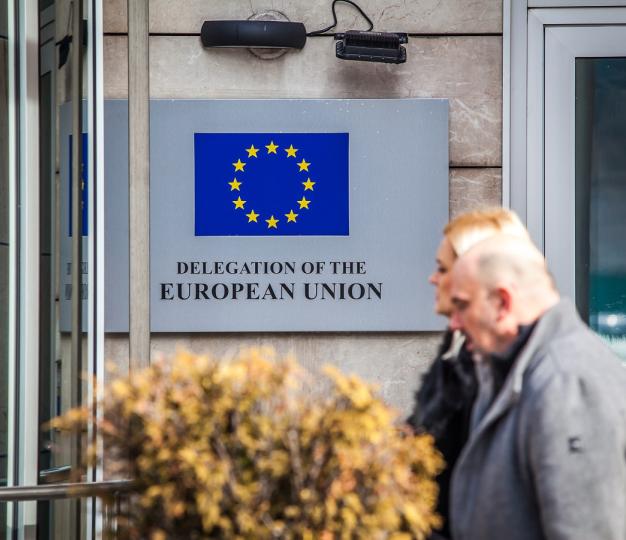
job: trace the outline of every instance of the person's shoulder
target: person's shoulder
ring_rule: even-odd
[[[567,332],[556,336],[546,343],[545,354],[548,360],[548,364],[552,364],[553,369],[569,373],[573,371],[583,373],[589,372],[598,373],[601,367],[611,373],[616,372],[622,375],[626,374],[619,358],[600,337],[581,321]]]
[[[545,343],[543,347],[535,352],[532,367],[528,371],[525,383],[528,393],[541,393],[548,388],[560,384],[575,383],[583,388],[598,390],[598,395],[604,394],[610,399],[613,395],[618,401],[626,403],[626,367],[601,338],[582,323],[567,333],[556,335]]]

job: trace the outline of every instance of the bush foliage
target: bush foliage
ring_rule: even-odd
[[[346,377],[333,368],[324,368],[327,386],[324,390],[291,359],[276,361],[271,351],[250,351],[229,362],[181,353],[170,363],[157,363],[127,379],[114,380],[106,392],[98,428],[104,439],[108,475],[136,479],[137,490],[124,507],[118,522],[118,536],[129,539],[202,539],[207,538],[276,539],[423,539],[440,521],[434,510],[438,490],[433,478],[441,470],[442,461],[429,436],[415,436],[394,424],[398,416],[374,394],[374,389],[354,376]],[[76,430],[83,426],[89,411],[73,411],[53,422],[56,427]],[[97,456],[91,451],[89,460],[94,464]]]

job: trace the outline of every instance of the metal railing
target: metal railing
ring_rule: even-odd
[[[116,480],[112,481],[71,483],[54,484],[30,486],[22,486],[0,487],[0,502],[38,501],[56,499],[87,498],[109,495],[114,498],[119,495],[132,491],[134,484],[133,480]]]
[[[116,518],[120,513],[123,496],[133,490],[135,483],[131,480],[114,480],[112,481],[68,483],[49,484],[45,485],[0,487],[0,503],[7,502],[42,501],[84,498],[102,497],[102,514],[105,530],[116,531]],[[106,538],[116,538],[117,532],[113,532],[113,535]]]

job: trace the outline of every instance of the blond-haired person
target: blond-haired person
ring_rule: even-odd
[[[465,345],[463,333],[447,330],[445,334],[437,356],[422,381],[420,389],[415,393],[415,409],[407,421],[418,432],[426,432],[432,435],[447,464],[446,468],[438,478],[440,490],[437,510],[444,519],[443,528],[433,538],[449,538],[450,532],[448,506],[449,488],[452,471],[460,452],[468,438],[470,428],[472,408],[478,391],[477,376],[472,354]],[[443,230],[443,237],[436,254],[436,268],[429,280],[435,287],[435,312],[449,318],[453,308],[450,295],[450,274],[455,261],[472,246],[485,239],[498,234],[504,233],[528,239],[528,233],[515,213],[501,207],[465,213],[450,221]]]

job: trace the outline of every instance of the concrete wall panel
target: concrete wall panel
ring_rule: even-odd
[[[342,61],[335,58],[332,41],[326,38],[312,41],[302,52],[288,54],[275,61],[260,60],[245,50],[221,49],[203,50],[197,36],[153,36],[150,41],[151,97],[156,98],[368,98],[445,97],[450,99],[450,164],[457,166],[499,166],[501,162],[502,98],[501,40],[499,36],[424,38],[413,38],[407,47],[408,61],[401,66]],[[127,39],[123,36],[107,36],[105,40],[105,96],[111,98],[127,97]]]
[[[395,334],[251,334],[180,335],[153,334],[151,346],[152,358],[171,357],[179,350],[185,350],[200,354],[209,354],[219,358],[227,358],[235,356],[241,348],[272,346],[281,358],[292,353],[304,367],[314,372],[325,364],[333,364],[346,373],[354,373],[371,382],[378,384],[382,397],[405,415],[409,413],[413,405],[413,393],[418,386],[421,374],[436,354],[440,338],[440,333],[409,334],[399,333]],[[128,340],[126,335],[107,334],[105,344],[106,360],[119,367],[120,373],[127,373],[128,359]]]
[[[392,2],[388,0],[359,0],[359,4],[372,20],[375,26],[375,30],[433,34],[437,33],[502,33],[502,0],[417,0]],[[331,0],[230,0],[226,1],[206,0],[185,0],[181,3],[168,0],[150,0],[150,32],[155,33],[199,33],[203,20],[246,19],[255,13],[270,9],[282,12],[293,21],[304,22],[308,32],[323,28],[332,23]],[[104,0],[104,31],[108,33],[127,33],[127,0]],[[348,5],[337,4],[338,30],[367,28],[365,23],[355,9]]]
[[[465,211],[473,210],[491,206],[497,206],[501,205],[502,192],[501,188],[502,180],[502,172],[500,168],[457,168],[450,171],[450,217],[454,217]]]

